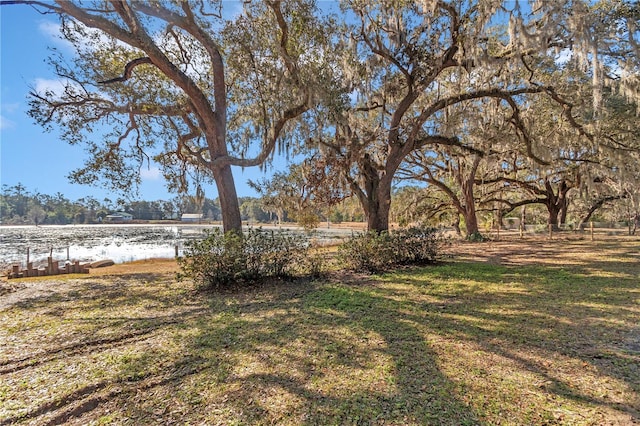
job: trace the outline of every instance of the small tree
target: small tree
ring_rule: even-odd
[[[341,186],[338,179],[330,174],[336,170],[313,157],[299,164],[291,164],[287,173],[281,172],[276,172],[271,179],[264,179],[258,182],[248,182],[252,187],[262,195],[261,199],[265,209],[278,212],[286,212],[297,220],[304,227],[310,229],[316,228],[320,220],[319,212],[339,203],[350,194]]]

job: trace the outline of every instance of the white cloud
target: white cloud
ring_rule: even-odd
[[[32,86],[35,92],[42,95],[46,93],[51,93],[53,98],[61,98],[71,94],[82,95],[86,90],[78,83],[71,80],[62,78],[54,79],[37,78],[33,81]],[[100,92],[96,92],[101,99],[108,100],[112,100],[108,93]]]
[[[37,93],[44,93],[50,91],[57,95],[64,94],[65,86],[71,83],[67,80],[61,79],[49,79],[37,78],[34,82],[34,88]]]
[[[39,31],[53,43],[71,51],[75,50],[74,45],[62,36],[61,25],[59,22],[43,21],[39,25]],[[113,40],[102,31],[94,28],[90,28],[81,23],[78,23],[86,35],[83,39],[81,45],[92,50],[97,50],[100,46],[109,45]],[[117,45],[125,46],[127,45],[117,40]]]
[[[39,31],[55,44],[56,44],[72,51],[73,45],[68,41],[61,36],[61,27],[60,23],[49,21],[41,21],[38,26]]]
[[[142,168],[140,171],[140,176],[142,180],[152,181],[159,180],[163,177],[162,176],[160,169],[157,167],[151,167],[149,168]]]
[[[0,115],[0,130],[11,129],[15,127],[15,123],[13,121],[9,120],[4,117]]]
[[[60,24],[50,21],[42,21],[37,25],[40,32],[50,38],[54,39],[60,37]]]

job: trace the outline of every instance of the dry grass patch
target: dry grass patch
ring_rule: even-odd
[[[376,278],[346,277],[318,282],[273,282],[261,287],[208,295],[196,294],[188,283],[177,284],[169,267],[157,272],[148,264],[114,274],[24,283],[27,293],[0,307],[0,424],[416,424],[558,424],[575,425],[632,424],[640,421],[640,291],[639,242],[624,240],[609,244],[565,240],[562,246],[539,241],[529,245],[517,242],[499,242],[453,247],[453,260],[436,266],[402,270]]]

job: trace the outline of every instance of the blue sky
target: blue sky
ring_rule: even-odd
[[[70,184],[66,176],[82,164],[85,154],[81,146],[71,146],[60,140],[56,132],[47,133],[28,116],[28,92],[33,88],[53,85],[56,77],[46,63],[49,53],[46,47],[57,47],[71,55],[71,51],[62,44],[55,36],[58,21],[54,15],[41,15],[28,5],[0,6],[0,185],[13,186],[21,182],[28,190],[52,195],[60,191],[69,199],[74,200],[90,195],[102,201],[105,197],[113,199],[118,196],[100,187]],[[168,199],[174,197],[165,188],[164,181],[156,167],[142,171],[142,183],[138,198],[147,200]],[[246,183],[248,179],[256,180],[263,176],[258,167],[244,170],[237,168],[234,172],[239,196],[256,196],[255,192]],[[205,187],[206,196],[210,198],[218,197],[214,186]],[[284,160],[275,162],[285,168]]]

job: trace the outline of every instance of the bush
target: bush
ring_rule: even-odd
[[[421,228],[412,227],[410,228],[402,229],[395,231],[391,234],[395,253],[396,264],[401,264],[422,265],[435,262],[437,256],[440,243],[438,232],[436,228],[429,227]]]
[[[473,233],[467,236],[466,235],[466,240],[470,242],[484,242],[489,241],[489,238],[484,236],[478,231],[477,231]]]
[[[435,228],[410,228],[389,232],[369,232],[355,235],[341,245],[338,250],[338,257],[341,264],[348,270],[361,271],[374,273],[381,272],[400,265],[418,265],[432,262],[436,259],[438,248],[438,236]]]
[[[345,269],[358,271],[377,272],[383,270],[384,260],[388,255],[387,250],[389,239],[388,233],[384,233],[366,232],[368,233],[356,234],[341,244],[338,249],[338,261]]]
[[[245,272],[247,279],[254,280],[265,277],[288,277],[300,272],[301,268],[309,249],[309,244],[304,235],[282,231],[264,231],[260,229],[252,229],[246,232],[244,242],[244,250],[247,259]]]
[[[327,265],[327,253],[311,250],[311,245],[304,234],[281,231],[264,231],[260,229],[252,229],[242,234],[230,232],[226,234],[219,230],[210,231],[204,239],[193,241],[187,244],[184,256],[177,259],[180,267],[179,279],[188,278],[193,279],[201,290],[224,288],[261,280],[267,278],[286,278],[294,276],[319,276]],[[438,234],[434,228],[408,228],[389,233],[385,232],[379,233],[371,232],[355,235],[339,246],[337,258],[339,266],[349,270],[372,272],[381,272],[400,265],[418,265],[432,262],[436,259],[439,243]]]
[[[279,278],[289,277],[304,270],[304,264],[309,248],[306,238],[302,235],[252,229],[243,234],[233,232],[225,233],[218,229],[208,233],[204,239],[193,241],[188,243],[183,257],[177,258],[180,267],[179,280],[187,277],[193,279],[201,289],[221,288],[270,277]]]

